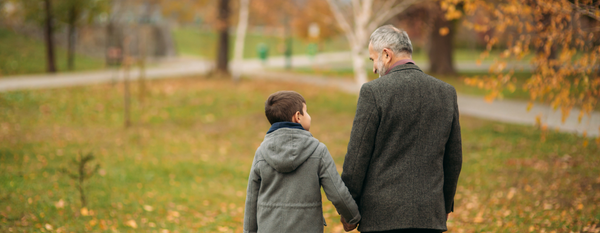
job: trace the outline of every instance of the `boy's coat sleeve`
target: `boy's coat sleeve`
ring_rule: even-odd
[[[258,168],[258,163],[255,156],[249,177],[247,191],[245,207],[244,220],[244,233],[253,233],[257,232],[258,228],[257,219],[257,206],[258,194],[261,180],[260,176],[260,172]]]
[[[359,212],[358,207],[341,178],[337,171],[336,166],[330,154],[324,144],[321,144],[323,148],[323,151],[319,170],[320,180],[322,186],[328,199],[333,203],[340,215],[344,217],[349,224],[356,224],[361,220],[361,216]]]

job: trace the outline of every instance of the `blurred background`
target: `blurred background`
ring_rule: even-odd
[[[448,222],[449,232],[600,232],[600,137],[600,1],[585,0],[484,1],[480,0],[286,0],[0,0],[0,232],[241,232],[248,174],[254,154],[270,125],[264,116],[264,102],[271,93],[281,90],[295,90],[304,96],[313,121],[310,133],[327,145],[341,173],[360,85],[376,78],[367,51],[371,31],[388,23],[406,31],[413,43],[413,59],[424,72],[453,85],[458,91],[462,125],[464,164],[457,192],[455,211]],[[323,197],[323,212],[328,224],[325,232],[344,232],[333,205]]]

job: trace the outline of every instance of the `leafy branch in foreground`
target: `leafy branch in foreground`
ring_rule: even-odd
[[[495,1],[473,0],[442,0],[442,7],[447,10],[446,18],[457,18],[463,14],[473,16],[473,20],[464,21],[466,26],[478,32],[486,34],[487,50],[481,54],[481,58],[487,57],[493,48],[501,49],[501,55],[494,59],[496,63],[491,66],[489,75],[466,79],[467,84],[479,87],[490,91],[486,99],[490,101],[501,96],[503,90],[513,91],[517,88],[517,80],[514,75],[515,68],[509,67],[509,62],[522,61],[530,57],[529,64],[532,69],[532,75],[522,82],[522,88],[530,94],[529,110],[536,101],[549,103],[554,109],[561,111],[563,123],[568,118],[572,109],[579,109],[578,119],[580,123],[585,114],[589,116],[599,103],[600,93],[600,2],[591,0],[505,0]]]

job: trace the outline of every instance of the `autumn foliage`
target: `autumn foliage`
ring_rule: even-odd
[[[446,18],[455,19],[467,15],[471,20],[465,21],[465,25],[471,29],[486,34],[487,50],[481,54],[481,59],[486,58],[492,50],[500,50],[500,56],[494,59],[494,63],[490,68],[490,75],[466,79],[467,83],[490,91],[486,99],[491,100],[502,96],[502,91],[507,90],[512,91],[520,87],[528,91],[530,98],[530,106],[538,102],[548,103],[556,110],[561,110],[563,123],[573,109],[579,109],[579,122],[586,114],[590,114],[596,107],[600,98],[600,78],[599,74],[600,42],[599,34],[600,20],[600,2],[588,0],[575,1],[559,0],[510,0],[494,1],[472,0],[442,0],[442,7],[447,11]],[[532,68],[532,75],[526,80],[517,80],[513,75],[516,69]]]

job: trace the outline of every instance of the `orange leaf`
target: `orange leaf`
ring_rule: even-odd
[[[439,33],[441,36],[445,36],[449,33],[449,29],[448,27],[444,27],[439,29]]]

